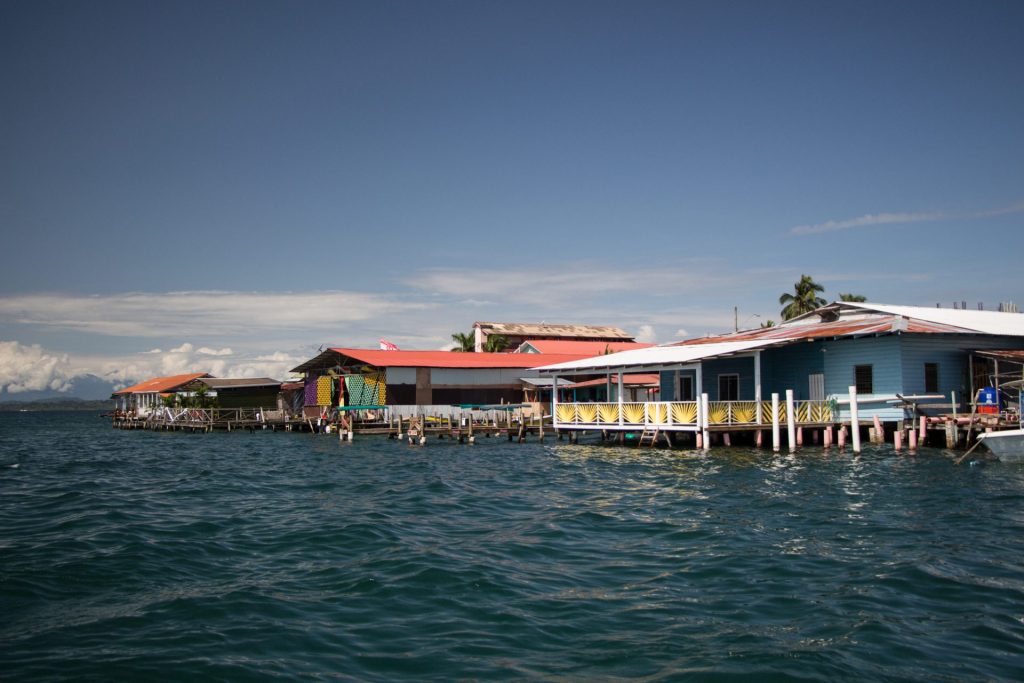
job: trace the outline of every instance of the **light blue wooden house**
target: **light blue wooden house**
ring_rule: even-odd
[[[946,412],[968,410],[977,389],[998,382],[999,369],[996,351],[1024,351],[1024,315],[1018,313],[962,310],[865,303],[836,302],[777,326],[697,339],[544,367],[540,372],[561,377],[606,376],[614,386],[619,375],[657,371],[661,377],[659,402],[666,404],[666,418],[658,408],[644,407],[646,423],[654,416],[661,428],[689,429],[684,420],[672,421],[672,411],[678,409],[680,419],[688,413],[674,404],[697,402],[704,393],[711,403],[710,422],[715,425],[715,415],[743,410],[744,419],[736,422],[761,424],[772,394],[783,396],[791,389],[795,400],[811,408],[828,406],[828,419],[814,418],[805,410],[805,423],[849,420],[850,387],[855,387],[861,420],[877,417],[890,423],[908,418],[911,403]],[[563,407],[562,415],[580,423],[579,414]],[[630,427],[630,420],[619,418],[622,428]]]

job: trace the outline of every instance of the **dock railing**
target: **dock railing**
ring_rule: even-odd
[[[646,402],[559,403],[556,408],[556,426],[569,428],[626,429],[654,428],[692,431],[703,427],[698,401]],[[709,401],[706,419],[706,426],[772,426],[772,401],[761,401],[759,411],[758,401]],[[831,401],[802,400],[793,402],[796,425],[832,423],[834,419]],[[786,425],[789,421],[785,403],[779,403],[779,422]]]

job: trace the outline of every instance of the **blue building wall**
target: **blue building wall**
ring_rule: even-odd
[[[803,342],[774,349],[768,349],[762,352],[762,395],[765,400],[770,399],[772,393],[778,393],[783,397],[787,389],[793,389],[795,400],[806,400],[810,398],[809,375],[825,372],[825,354],[821,352],[824,344]]]
[[[804,342],[761,351],[762,398],[769,401],[772,393],[783,395],[791,388],[797,401],[810,399],[809,375],[823,373],[826,398],[834,396],[846,397],[850,386],[855,385],[855,365],[872,365],[872,393],[859,395],[861,419],[870,420],[875,414],[884,420],[898,420],[904,417],[902,405],[884,402],[896,394],[912,395],[925,393],[924,363],[938,363],[939,370],[939,392],[948,398],[953,390],[962,404],[969,401],[968,355],[972,350],[1024,349],[1024,338],[968,334],[905,334]],[[754,358],[726,358],[704,362],[703,370],[704,390],[712,401],[718,400],[718,374],[737,373],[740,380],[740,400],[752,400],[754,396]],[[662,400],[678,400],[675,394],[674,371],[661,372]],[[840,406],[841,417],[848,420],[848,407]],[[880,399],[878,403],[870,402],[873,396]],[[694,371],[680,371],[693,376]]]

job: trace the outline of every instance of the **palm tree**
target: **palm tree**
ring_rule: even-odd
[[[848,302],[866,302],[867,300],[866,296],[849,293],[841,293],[839,296],[841,301]]]
[[[463,333],[455,333],[451,335],[452,340],[456,343],[456,347],[450,350],[456,352],[471,352],[475,351],[475,334],[471,332],[467,334]]]
[[[764,329],[765,328],[770,328],[775,327],[776,324],[774,320],[769,319],[765,321],[760,324],[760,328]]]
[[[487,336],[486,340],[483,346],[483,351],[488,352],[500,352],[505,350],[509,344],[508,339],[506,336],[498,334],[492,334]]]
[[[794,284],[794,294],[784,293],[779,297],[779,304],[784,306],[781,312],[782,320],[788,320],[812,311],[826,304],[826,300],[816,293],[824,291],[824,287],[814,281],[810,275],[802,275],[800,280]]]

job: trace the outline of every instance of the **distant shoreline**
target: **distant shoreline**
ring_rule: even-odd
[[[0,401],[0,412],[40,412],[73,411],[85,412],[96,411],[111,411],[115,409],[115,404],[113,400],[106,399],[101,400],[65,399],[44,399],[33,401]]]

